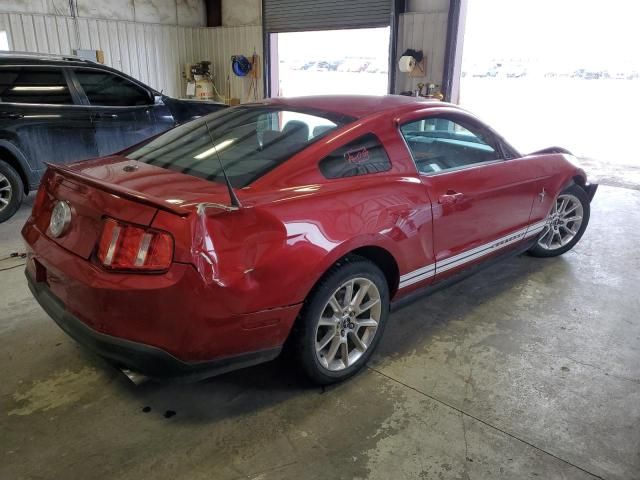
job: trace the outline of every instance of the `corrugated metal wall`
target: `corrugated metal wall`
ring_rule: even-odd
[[[240,98],[243,102],[254,99],[253,91],[249,94],[249,79],[237,77],[231,72],[231,56],[241,54],[249,58],[255,52],[260,56],[257,86],[258,99],[263,99],[262,61],[263,39],[261,26],[240,26],[236,27],[198,28],[201,37],[196,49],[199,58],[211,61],[215,74],[216,86],[222,95],[227,95],[227,89],[229,84],[232,98]]]
[[[64,16],[29,14],[6,14],[0,14],[0,31],[7,31],[10,49],[17,51],[26,51],[44,53],[71,54],[75,48],[90,49],[100,49],[104,51],[106,64],[124,72],[171,96],[180,97],[184,95],[185,83],[182,77],[182,64],[205,60],[211,61],[215,76],[216,86],[222,95],[227,95],[227,76],[230,76],[231,96],[245,100],[249,80],[236,78],[231,74],[230,57],[236,54],[251,55],[254,50],[262,54],[262,30],[260,26],[206,28],[81,18],[75,19]],[[262,80],[258,84],[258,93],[262,96]]]
[[[448,11],[436,11],[421,13],[408,13],[400,15],[397,51],[399,56],[407,49],[422,50],[427,57],[426,76],[418,78],[412,78],[407,74],[396,70],[396,88],[397,92],[415,89],[418,83],[433,83],[441,85],[443,80],[447,31]]]

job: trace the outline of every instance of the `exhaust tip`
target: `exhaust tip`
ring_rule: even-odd
[[[122,373],[133,383],[137,386],[149,380],[149,377],[146,376],[140,373],[127,369],[121,369]]]

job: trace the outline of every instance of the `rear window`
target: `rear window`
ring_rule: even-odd
[[[246,106],[226,109],[175,128],[146,144],[127,153],[127,158],[166,168],[213,181],[224,183],[224,178],[220,164],[221,162],[232,185],[239,189],[251,183],[292,156],[353,119],[329,113],[309,110],[295,111],[263,106]]]

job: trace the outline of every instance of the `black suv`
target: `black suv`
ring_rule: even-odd
[[[16,53],[0,53],[0,222],[7,220],[16,212],[26,193],[37,188],[46,167],[45,163],[67,163],[114,153],[185,122],[224,107],[220,103],[174,99],[162,94],[123,73],[100,64],[75,57]]]

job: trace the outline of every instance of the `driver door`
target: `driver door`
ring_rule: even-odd
[[[536,176],[507,146],[502,145],[495,135],[470,116],[455,114],[434,114],[402,124],[400,130],[413,156],[423,184],[432,200],[434,257],[436,261],[436,280],[443,279],[522,241],[525,236],[533,202],[537,195]]]

